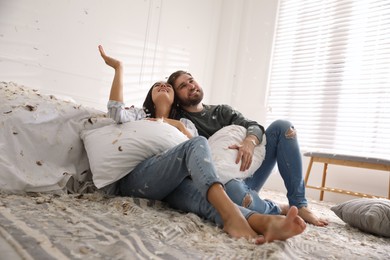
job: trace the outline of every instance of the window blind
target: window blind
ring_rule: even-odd
[[[269,79],[267,102],[267,125],[277,119],[286,119],[291,121],[297,129],[301,150],[327,150],[336,152],[390,158],[390,0],[310,0],[306,1],[290,0],[280,0]]]

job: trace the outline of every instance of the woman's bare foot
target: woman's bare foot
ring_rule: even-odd
[[[236,238],[244,238],[250,241],[252,241],[256,244],[262,244],[266,241],[265,240],[263,236],[259,236],[251,227],[248,222],[243,216],[239,210],[237,208],[237,212],[235,212],[229,216],[225,221],[224,219],[224,225],[223,230],[231,236],[231,237]]]
[[[328,225],[328,221],[323,219],[318,218],[311,210],[306,207],[302,207],[298,209],[298,215],[304,220],[308,223],[313,225],[322,227]]]
[[[289,209],[286,216],[276,215],[270,215],[254,214],[249,217],[248,221],[250,225],[255,231],[264,236],[265,242],[271,242],[277,240],[285,240],[294,236],[300,234],[305,230],[306,226],[305,222],[302,218],[298,216],[298,209],[294,206]]]
[[[115,59],[111,57],[106,55],[104,50],[102,46],[100,45],[99,44],[98,48],[101,55],[107,65],[115,69],[116,69],[122,66],[122,63],[118,60]]]
[[[237,205],[233,203],[226,193],[223,186],[218,183],[214,183],[209,189],[207,194],[207,198],[209,201],[216,209],[219,213],[222,219],[223,223],[223,230],[227,233],[234,238],[244,238],[258,244],[264,243],[264,237],[258,235],[251,227],[246,219],[241,212]]]

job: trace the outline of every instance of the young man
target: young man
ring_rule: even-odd
[[[305,188],[302,173],[302,161],[296,134],[294,127],[290,122],[282,120],[278,120],[274,122],[265,130],[263,126],[254,121],[248,120],[239,112],[226,105],[206,105],[202,103],[203,95],[203,90],[195,80],[190,73],[183,71],[177,71],[169,76],[168,83],[172,85],[174,89],[182,109],[182,116],[186,117],[194,123],[198,130],[198,134],[208,138],[223,127],[232,124],[244,126],[247,130],[247,135],[241,144],[232,145],[229,148],[238,150],[238,154],[236,159],[236,163],[241,163],[240,169],[243,171],[249,168],[251,164],[255,146],[261,143],[265,133],[266,138],[266,156],[260,168],[255,172],[253,176],[244,180],[246,189],[245,193],[235,192],[243,188],[242,183],[236,186],[237,180],[231,181],[226,185],[228,190],[233,190],[232,194],[250,194],[250,190],[259,192],[277,162],[278,168],[286,186],[289,205],[298,207],[298,214],[308,223],[318,226],[326,226],[328,222],[315,216],[307,207],[307,201],[305,197]],[[235,203],[248,204],[252,202],[250,197],[233,198]]]

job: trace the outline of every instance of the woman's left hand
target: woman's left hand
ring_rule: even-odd
[[[192,135],[185,126],[180,120],[178,120],[167,118],[148,118],[148,120],[153,121],[163,121],[161,122],[167,123],[175,127],[189,138],[192,138]]]
[[[147,120],[154,121],[162,122],[167,123],[177,128],[178,128],[178,124],[179,125],[182,123],[178,120],[177,120],[166,118],[147,118]]]

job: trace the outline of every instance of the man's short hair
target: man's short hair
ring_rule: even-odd
[[[179,70],[171,74],[168,78],[167,83],[171,85],[174,89],[175,88],[174,84],[177,78],[182,75],[185,74],[190,75],[188,76],[193,76],[190,73],[182,70]]]

